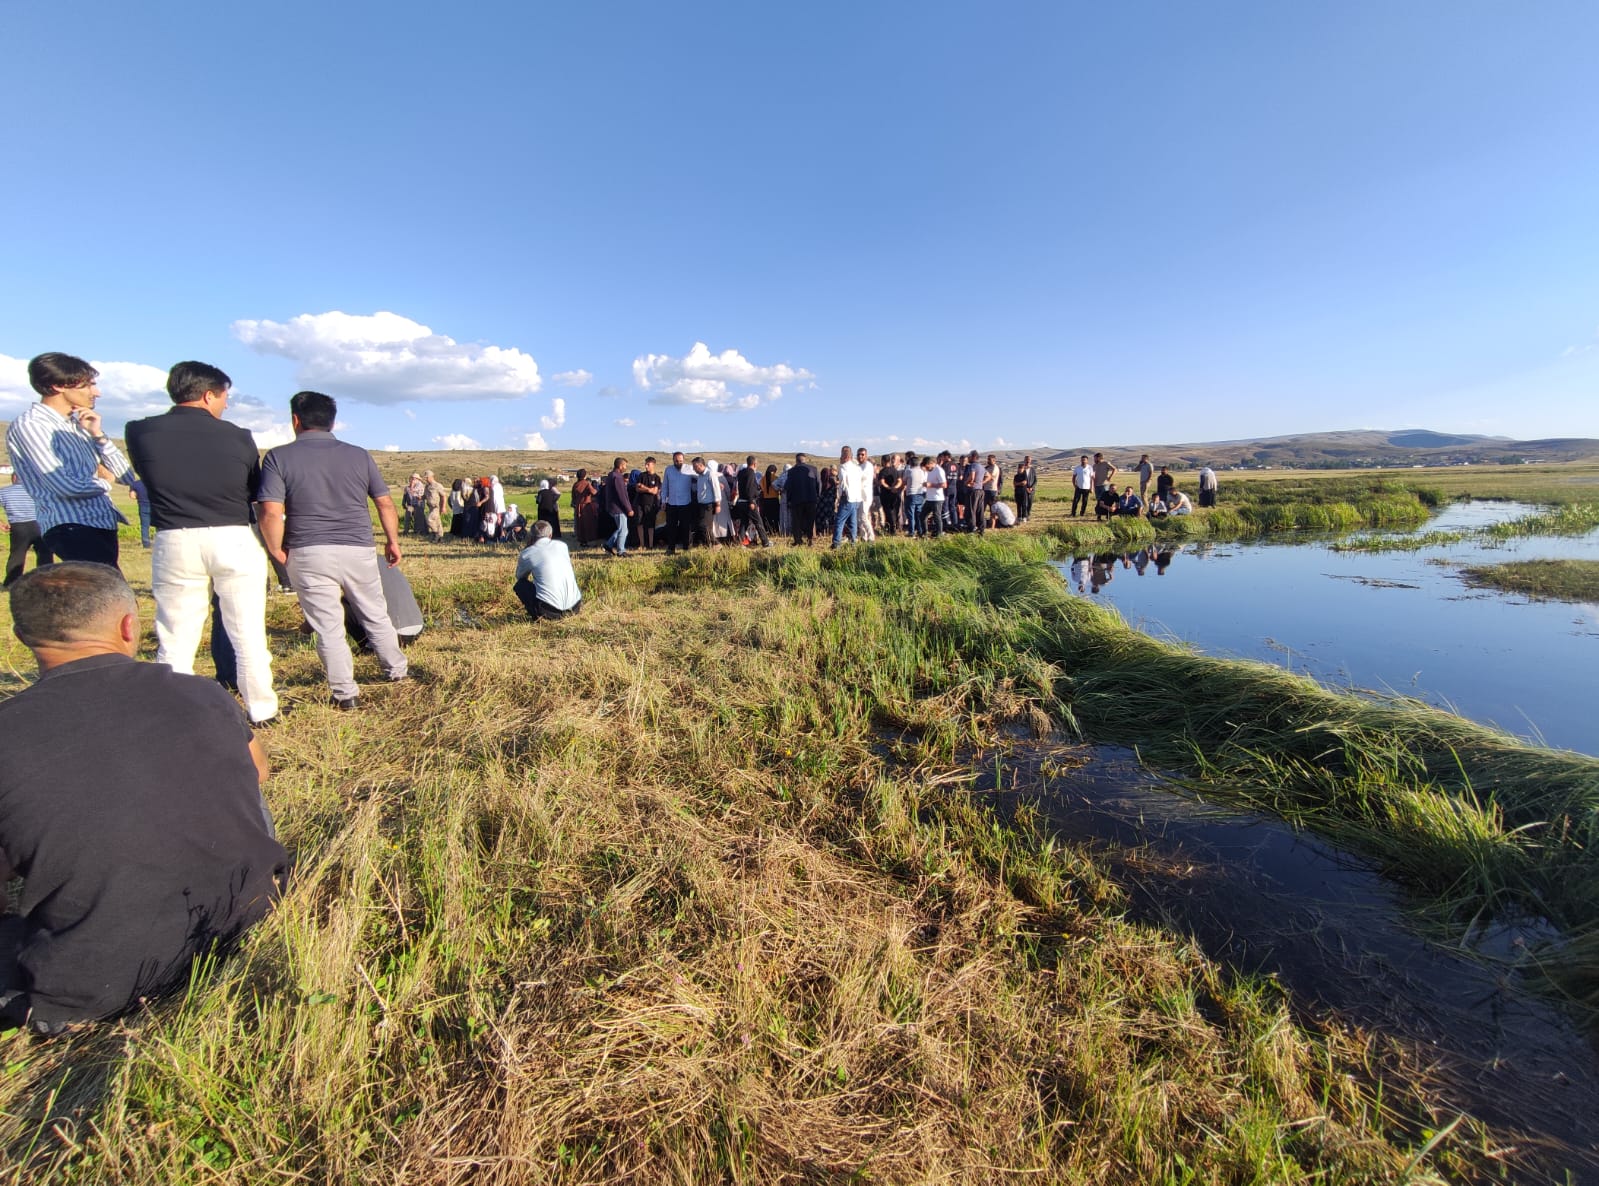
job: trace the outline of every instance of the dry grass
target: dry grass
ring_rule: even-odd
[[[276,675],[292,712],[266,738],[277,772],[266,790],[298,872],[281,908],[183,1001],[49,1043],[0,1039],[0,1140],[9,1154],[3,1182],[563,1182],[1420,1181],[1496,1177],[1507,1169],[1490,1136],[1468,1122],[1431,1140],[1452,1119],[1400,1081],[1376,1088],[1379,1043],[1333,1024],[1307,1031],[1277,992],[1216,967],[1184,939],[1122,920],[1116,890],[1083,855],[1052,845],[1023,819],[1008,828],[945,778],[960,745],[1011,721],[1048,729],[1061,718],[1056,669],[1005,642],[993,590],[952,569],[947,590],[895,578],[914,550],[885,546],[841,562],[783,555],[763,570],[746,554],[580,563],[586,610],[561,624],[528,625],[508,591],[510,556],[449,545],[417,545],[406,565],[432,623],[411,654],[424,682],[410,691],[373,687],[359,715],[328,710],[314,651],[295,632],[292,599],[271,603]],[[887,758],[881,731],[915,726],[910,765]]]

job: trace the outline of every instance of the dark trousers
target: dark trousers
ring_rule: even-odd
[[[68,523],[56,525],[43,534],[43,543],[47,550],[58,560],[94,562],[117,568],[119,553],[117,533],[114,529],[99,529],[80,524]]]
[[[1091,491],[1074,487],[1071,515],[1076,516],[1087,512],[1090,506],[1090,497]]]
[[[733,508],[733,518],[738,528],[741,539],[747,538],[748,529],[753,525],[756,530],[757,536],[763,546],[768,546],[770,542],[762,517],[752,502],[744,501],[735,504]]]
[[[30,548],[35,552],[35,567],[51,563],[52,556],[45,544],[36,521],[31,520],[11,524],[9,552],[5,571],[4,586],[9,587],[24,571],[27,553]]]
[[[883,492],[880,499],[884,528],[887,534],[892,535],[897,534],[902,521],[901,517],[902,507],[902,495],[898,492],[891,493]]]
[[[690,509],[691,514],[689,522],[693,536],[699,536],[704,546],[709,546],[714,542],[713,525],[715,513],[714,504],[695,503]],[[684,543],[685,548],[692,546],[692,537]]]
[[[1030,516],[1033,500],[1033,492],[1024,486],[1015,489],[1016,512],[1018,520],[1027,520]]]
[[[967,490],[965,497],[966,531],[984,534],[986,526],[985,519],[985,510],[984,491],[980,487]]]
[[[922,518],[923,533],[938,538],[942,536],[944,529],[944,500],[940,500],[924,504]]]
[[[537,597],[534,583],[525,576],[514,582],[513,591],[526,610],[531,620],[556,620],[576,614],[581,610],[581,599],[568,610],[560,610]]]
[[[1216,489],[1211,489],[1207,490],[1202,488],[1199,493],[1199,506],[1204,507],[1214,507],[1216,504]]]
[[[813,541],[817,506],[816,502],[795,502],[791,501],[789,505],[790,524],[793,544],[797,546],[809,544]]]
[[[691,516],[695,508],[691,505],[676,505],[668,504],[665,508],[665,522],[666,548],[669,554],[679,547],[688,548],[690,541]]]

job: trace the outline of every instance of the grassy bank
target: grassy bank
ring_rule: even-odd
[[[1157,644],[1059,589],[1039,542],[1014,536],[823,553],[780,549],[581,563],[585,611],[559,624],[531,627],[507,592],[509,554],[421,544],[406,564],[432,626],[411,653],[424,682],[402,694],[378,685],[359,715],[332,712],[291,598],[270,605],[276,675],[291,712],[266,738],[277,771],[266,791],[299,870],[283,907],[185,1001],[49,1043],[0,1039],[0,1133],[14,1182],[995,1180],[1156,1182],[1487,1180],[1550,1168],[1515,1135],[1460,1122],[1392,1064],[1386,1043],[1325,1018],[1307,1027],[1278,990],[1210,963],[1187,938],[1125,921],[1118,892],[1088,859],[1021,820],[1008,828],[942,777],[1004,724],[1138,743],[1154,759],[1365,842],[1443,897],[1526,900],[1559,891],[1559,910],[1595,902],[1591,846],[1599,762],[1529,749],[1431,710],[1354,702],[1267,668],[1209,660]],[[884,734],[907,739],[910,764],[885,757]],[[1155,693],[1179,712],[1140,711]]]
[[[1466,567],[1461,573],[1469,585],[1525,595],[1533,599],[1599,603],[1599,561],[1569,560],[1529,560],[1494,565]]]

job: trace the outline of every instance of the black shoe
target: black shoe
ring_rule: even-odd
[[[339,711],[351,711],[356,710],[359,706],[359,701],[358,696],[353,696],[343,699],[335,697],[331,699],[332,706]]]

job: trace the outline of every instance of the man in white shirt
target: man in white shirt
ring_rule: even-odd
[[[947,486],[947,475],[942,465],[930,455],[923,460],[924,482],[924,512],[922,516],[922,533],[929,533],[936,538],[942,537],[944,522],[944,508]]]
[[[1072,469],[1073,489],[1073,498],[1071,512],[1072,517],[1078,517],[1086,513],[1089,508],[1094,485],[1094,472],[1088,455],[1082,455],[1079,464]]]
[[[871,514],[875,495],[875,485],[877,468],[870,458],[868,451],[864,446],[857,451],[857,464],[862,471],[863,479],[861,505],[858,517],[858,525],[861,538],[868,542],[875,540],[875,532],[872,522]]]
[[[919,537],[922,533],[922,511],[925,503],[926,485],[926,473],[923,463],[916,458],[914,454],[908,454],[902,471],[904,482],[905,511],[908,534]]]
[[[516,569],[513,590],[533,621],[558,619],[580,612],[581,594],[577,584],[567,545],[554,539],[550,523],[539,519],[532,527],[534,542],[520,554]]]
[[[855,461],[849,447],[845,446],[841,451],[838,486],[838,501],[832,546],[835,550],[840,547],[846,523],[849,527],[851,544],[858,542],[860,537],[860,519],[865,499],[866,476],[860,464]]]

